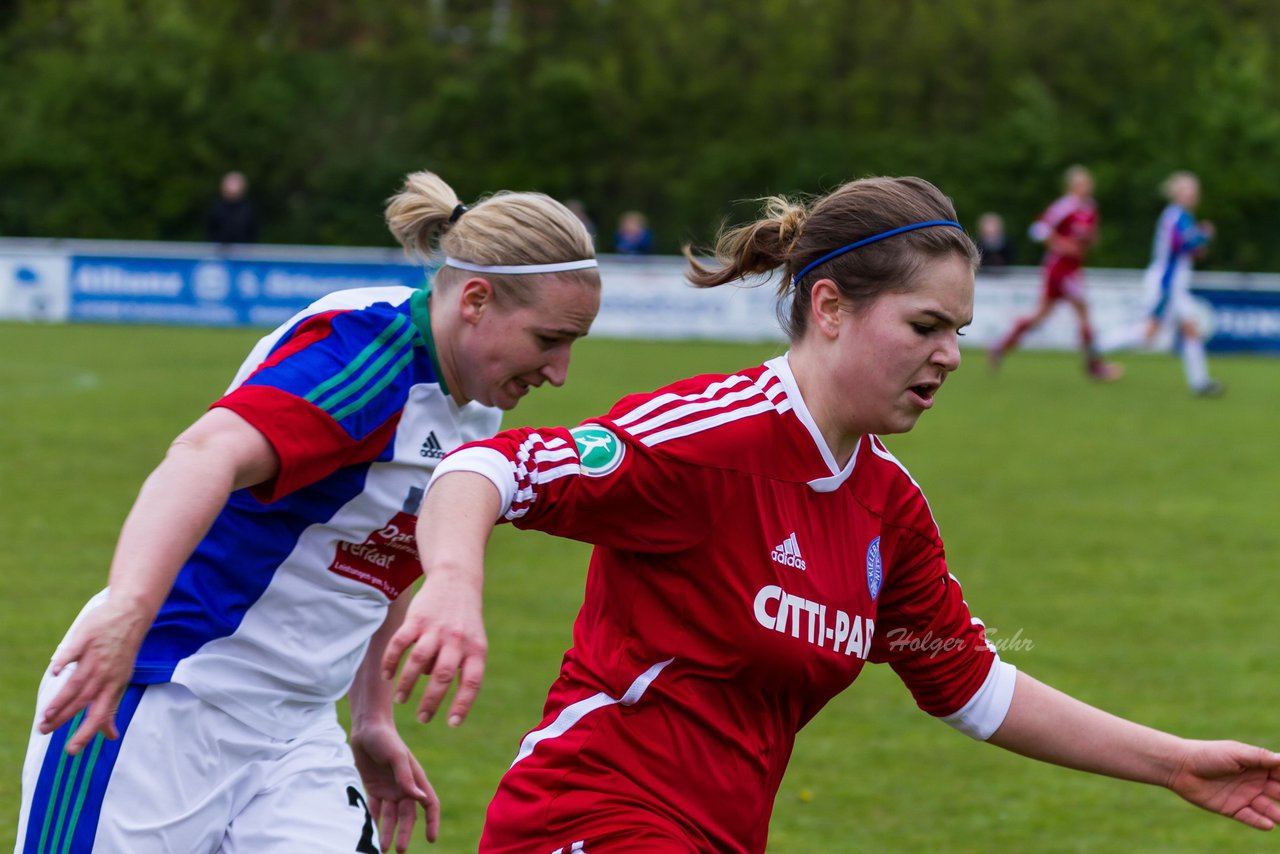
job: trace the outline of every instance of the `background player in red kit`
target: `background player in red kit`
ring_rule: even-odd
[[[1023,336],[1037,327],[1050,315],[1059,300],[1066,300],[1076,312],[1079,324],[1080,345],[1085,359],[1085,371],[1093,380],[1108,381],[1118,380],[1123,373],[1121,366],[1103,361],[1096,348],[1085,295],[1083,264],[1089,248],[1097,239],[1098,213],[1093,197],[1094,183],[1091,173],[1084,166],[1074,165],[1063,175],[1066,193],[1047,208],[1030,228],[1030,236],[1047,247],[1042,263],[1043,287],[1040,301],[1033,313],[1019,319],[1007,334],[989,353],[989,364],[997,368],[1004,356],[1017,345]]]
[[[1001,662],[948,568],[937,528],[921,490],[875,434],[910,431],[961,359],[956,336],[971,319],[976,248],[957,224],[951,202],[923,179],[879,178],[851,182],[807,207],[774,198],[764,219],[721,236],[719,270],[693,263],[692,282],[711,287],[782,268],[791,305],[788,354],[735,374],[698,376],[622,400],[607,414],[575,428],[512,429],[458,450],[438,467],[419,524],[427,580],[382,660],[386,679],[412,645],[396,694],[405,701],[419,674],[430,674],[419,717],[428,720],[457,676],[449,723],[461,723],[482,681],[486,644],[481,612],[484,543],[496,519],[595,544],[572,645],[547,699],[543,720],[524,737],[491,805],[480,847],[483,852],[759,852],[765,850],[770,811],[799,730],[870,661],[890,663],[923,709],[972,736],[1044,761],[1168,787],[1193,803],[1265,830],[1280,820],[1280,754],[1234,742],[1187,740],[1124,721],[1056,691]]]

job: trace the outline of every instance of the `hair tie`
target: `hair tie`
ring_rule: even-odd
[[[804,213],[796,213],[779,221],[779,241],[784,247],[784,253],[789,255],[791,250],[799,239],[803,220],[805,217]]]
[[[470,209],[462,203],[458,203],[453,210],[448,220],[448,224],[453,224],[465,213]]]

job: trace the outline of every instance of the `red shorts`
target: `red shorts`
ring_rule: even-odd
[[[709,844],[700,844],[672,818],[646,805],[618,795],[577,789],[562,790],[556,795],[548,790],[557,788],[544,772],[530,775],[508,772],[489,806],[478,854],[702,854],[716,849]],[[554,776],[562,779],[566,773],[558,772]]]
[[[1062,299],[1079,300],[1084,298],[1084,281],[1083,270],[1078,261],[1074,259],[1059,259],[1045,266],[1044,273],[1042,297],[1044,301],[1050,302]]]

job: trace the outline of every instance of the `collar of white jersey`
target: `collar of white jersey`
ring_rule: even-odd
[[[788,353],[765,362],[765,366],[771,370],[779,377],[785,392],[792,404],[793,412],[808,431],[813,442],[831,473],[829,476],[808,481],[808,486],[817,492],[823,493],[835,491],[850,477],[855,467],[864,440],[860,439],[845,467],[840,467],[805,403],[789,365]]]

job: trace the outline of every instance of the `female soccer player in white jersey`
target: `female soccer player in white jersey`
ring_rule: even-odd
[[[430,674],[419,717],[431,717],[455,676],[460,682],[448,714],[454,724],[463,720],[480,684],[486,647],[481,612],[484,543],[495,519],[594,543],[583,608],[541,722],[524,737],[489,809],[482,852],[764,852],[769,815],[798,730],[870,662],[889,662],[925,710],[969,735],[1045,761],[1169,787],[1192,802],[1264,830],[1280,819],[1280,754],[1234,742],[1190,741],[1121,720],[1056,691],[1000,661],[948,567],[937,528],[921,490],[875,434],[910,431],[960,361],[957,336],[971,318],[977,250],[957,224],[951,202],[923,179],[878,178],[850,182],[809,206],[775,198],[764,219],[721,236],[719,270],[693,263],[692,282],[713,287],[782,268],[791,305],[789,353],[736,374],[692,377],[654,393],[626,396],[608,413],[574,428],[510,430],[456,452],[436,471],[419,525],[427,579],[383,657],[387,679],[411,646],[396,696],[405,700],[419,675]]]
[[[1197,221],[1193,214],[1200,198],[1200,182],[1193,173],[1182,171],[1170,175],[1162,187],[1169,202],[1158,219],[1153,242],[1152,260],[1144,276],[1146,310],[1144,346],[1152,346],[1162,326],[1175,327],[1181,338],[1181,355],[1187,382],[1193,393],[1201,396],[1216,397],[1224,393],[1224,386],[1209,377],[1203,336],[1196,317],[1190,291],[1190,282],[1194,259],[1202,254],[1214,233],[1213,225],[1206,221]]]
[[[17,848],[19,852],[253,852],[377,852],[376,823],[383,845],[405,850],[421,804],[429,840],[437,834],[439,805],[423,771],[397,733],[391,714],[391,685],[379,677],[384,642],[401,621],[410,597],[401,595],[421,573],[414,537],[416,516],[431,472],[448,451],[497,431],[502,410],[512,409],[531,387],[565,382],[572,343],[586,333],[598,309],[600,284],[590,236],[571,211],[540,193],[497,193],[468,210],[437,175],[413,173],[387,207],[387,224],[408,250],[446,254],[431,290],[396,287],[339,291],[315,303],[262,340],[247,358],[227,393],[176,440],[145,484],[122,529],[106,590],[90,601],[62,643],[42,684],[27,762]],[[335,700],[349,694],[353,722],[349,746],[336,717]]]

